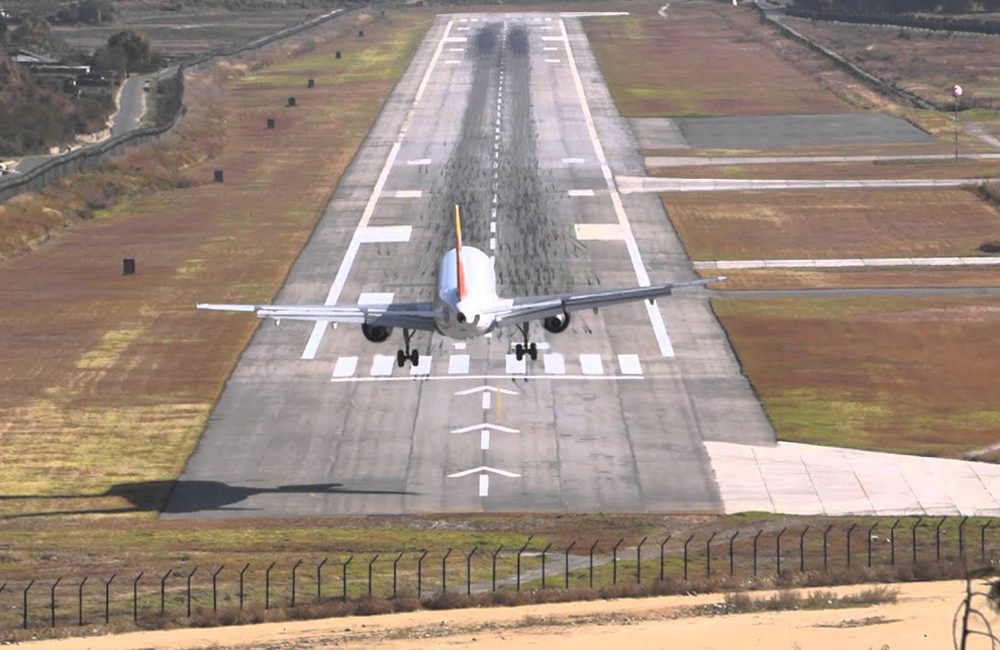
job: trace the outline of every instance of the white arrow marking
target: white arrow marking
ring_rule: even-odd
[[[499,432],[512,433],[520,433],[520,430],[515,429],[499,425],[488,423],[481,423],[450,431],[453,434],[458,434],[481,430],[491,430]]]
[[[475,468],[447,475],[448,478],[459,478],[471,475],[476,473],[487,472],[510,478],[521,478],[520,474],[515,473],[486,466],[480,466]]]
[[[518,395],[517,391],[494,387],[487,385],[482,386],[455,392],[454,395],[459,396],[474,394],[474,393],[487,391],[495,393],[501,393],[509,395]]]

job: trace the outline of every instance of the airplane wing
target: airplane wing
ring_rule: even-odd
[[[268,318],[276,320],[317,321],[336,323],[377,325],[387,327],[397,327],[417,330],[436,331],[435,319],[443,314],[434,310],[432,303],[402,303],[351,305],[347,304],[327,305],[273,305],[221,304],[199,303],[196,308],[206,310],[242,312],[254,312],[258,318]]]
[[[650,300],[671,294],[674,288],[700,286],[725,281],[725,277],[713,278],[622,289],[615,289],[585,293],[570,293],[514,299],[510,304],[499,306],[486,312],[495,316],[499,326],[512,326],[525,322],[587,309],[595,309],[633,301]]]

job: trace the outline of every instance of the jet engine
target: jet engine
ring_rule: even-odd
[[[392,328],[379,325],[367,324],[362,324],[362,332],[366,339],[375,343],[380,343],[385,341],[392,335]]]
[[[560,333],[566,330],[570,322],[570,317],[568,313],[564,313],[560,316],[549,316],[543,319],[542,324],[544,329],[552,333]]]

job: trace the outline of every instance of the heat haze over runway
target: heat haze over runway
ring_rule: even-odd
[[[575,315],[566,333],[551,334],[533,324],[530,340],[538,343],[539,359],[518,361],[512,352],[517,330],[463,343],[418,332],[414,338],[421,364],[399,368],[394,359],[403,337],[398,330],[383,344],[369,343],[357,327],[332,328],[303,323],[263,324],[244,353],[165,512],[190,516],[252,516],[430,512],[608,512],[613,511],[722,512],[723,506],[703,441],[774,444],[773,431],[746,381],[702,290],[680,291],[654,305],[638,303]],[[464,241],[494,256],[501,295],[532,295],[694,279],[695,273],[656,196],[619,194],[613,177],[644,174],[643,160],[627,123],[619,116],[577,18],[553,13],[439,15],[336,191],[316,231],[275,300],[283,304],[430,300],[439,256],[453,245],[451,205],[462,205]],[[239,502],[221,506],[193,486],[206,480],[261,489]]]

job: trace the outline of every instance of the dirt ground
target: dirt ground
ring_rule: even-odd
[[[1000,345],[994,333],[1000,324],[1000,300],[987,298],[903,298],[874,296],[862,298],[775,299],[713,300],[713,305],[781,440],[916,454],[953,456],[1000,441],[1000,412],[997,408],[995,378],[1000,371]]]
[[[897,603],[845,609],[695,616],[691,609],[722,603],[720,595],[685,596],[541,605],[512,608],[473,609],[269,624],[240,627],[131,633],[120,636],[27,643],[22,647],[52,650],[136,650],[152,647],[168,650],[192,650],[204,648],[239,648],[243,649],[336,647],[405,650],[434,646],[489,648],[564,648],[568,650],[615,647],[639,649],[673,647],[728,650],[732,648],[799,648],[803,650],[897,648],[910,650],[950,648],[952,641],[952,617],[965,592],[964,581],[901,584]],[[860,586],[834,589],[838,595],[858,593]],[[970,648],[989,648],[984,637],[972,640]],[[994,614],[987,611],[988,620],[995,622]]]
[[[994,205],[975,192],[957,189],[871,189],[867,190],[798,190],[761,192],[683,193],[662,195],[663,203],[691,258],[697,260],[780,259],[876,257],[979,256],[978,247],[985,242],[1000,238],[1000,214]]]

